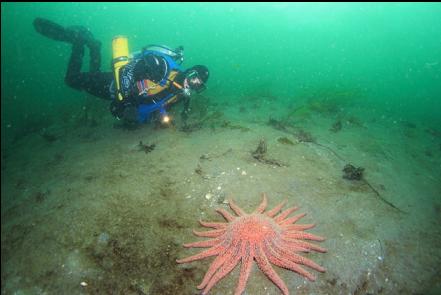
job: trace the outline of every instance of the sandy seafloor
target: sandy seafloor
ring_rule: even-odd
[[[203,115],[207,118],[200,129],[183,133],[179,120],[174,128],[156,128],[149,124],[133,131],[114,127],[114,120],[106,112],[89,126],[68,122],[50,127],[55,137],[43,137],[41,131],[24,136],[2,153],[1,254],[2,294],[199,294],[196,288],[213,258],[179,266],[174,260],[197,253],[199,249],[184,249],[181,244],[200,239],[192,235],[192,228],[202,230],[197,220],[223,220],[213,209],[221,207],[228,208],[226,201],[232,197],[245,211],[250,212],[260,203],[262,191],[268,194],[269,208],[286,199],[287,206],[296,205],[308,215],[299,223],[317,223],[316,227],[308,232],[327,237],[320,245],[328,249],[328,254],[312,253],[304,255],[327,268],[326,274],[313,271],[317,278],[316,282],[310,282],[290,271],[275,267],[293,294],[441,294],[441,156],[439,132],[421,122],[412,122],[391,118],[367,109],[346,109],[344,114],[322,114],[313,111],[296,124],[313,136],[315,141],[336,151],[340,159],[329,150],[312,142],[303,142],[295,136],[295,129],[281,130],[267,123],[270,115],[278,113],[274,103],[263,101],[251,108],[219,103],[211,105]],[[255,263],[244,294],[280,294],[279,289],[265,277]],[[365,168],[364,177],[381,196],[403,212],[397,210],[383,202],[365,182],[342,179],[342,168],[348,163]],[[212,289],[211,294],[233,294],[239,274],[238,266]],[[282,167],[257,161],[251,156],[262,138],[268,144],[266,158],[281,163]],[[148,153],[139,149],[140,140],[145,144],[155,144],[154,150]],[[343,127],[337,132],[329,131],[338,115]],[[292,145],[278,139],[284,137],[292,141]]]

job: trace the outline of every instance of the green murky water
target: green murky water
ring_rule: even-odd
[[[309,200],[317,205],[316,217],[323,216],[347,227],[339,232],[334,226],[326,236],[355,236],[362,245],[381,246],[382,255],[390,255],[381,266],[365,263],[354,270],[354,277],[344,278],[345,264],[362,258],[348,249],[348,262],[338,262],[333,253],[323,257],[322,262],[335,268],[305,292],[337,294],[339,288],[348,293],[426,294],[436,282],[441,254],[439,250],[441,215],[441,3],[318,3],[258,3],[173,4],[157,3],[2,3],[1,24],[2,248],[2,294],[57,294],[68,284],[68,291],[82,293],[81,280],[89,280],[91,295],[111,290],[127,294],[182,294],[192,294],[206,267],[176,270],[176,256],[183,256],[180,245],[202,211],[211,214],[213,204],[222,205],[224,189],[235,195],[253,190],[247,210],[258,203],[254,189],[278,196],[285,188],[310,197],[301,200],[310,208]],[[149,44],[182,45],[185,50],[184,68],[201,63],[210,69],[210,78],[205,92],[194,99],[190,127],[184,128],[178,118],[174,129],[130,131],[113,128],[116,121],[108,110],[109,102],[70,88],[63,82],[71,49],[68,44],[47,39],[35,32],[32,23],[36,17],[47,18],[64,26],[81,25],[87,27],[102,44],[102,71],[111,71],[111,40],[116,35],[128,36],[130,51],[136,51]],[[373,186],[351,185],[340,178],[343,165],[339,160],[365,167],[365,176]],[[267,137],[269,156],[251,157],[248,152],[256,149],[260,137]],[[384,222],[377,225],[371,216],[358,217],[358,203],[372,201],[364,212]],[[138,209],[146,204],[141,193],[162,196],[149,204],[148,214]],[[406,213],[403,218],[382,210],[391,204]],[[66,266],[77,271],[73,280],[67,271],[63,277],[55,275]],[[236,278],[215,290],[221,294],[233,288]],[[411,253],[414,268],[408,268],[401,253]],[[248,290],[252,295],[263,283],[255,279]],[[335,205],[345,209],[342,215],[334,214],[327,209]],[[334,241],[330,253],[346,248]],[[420,228],[400,226],[401,218],[409,225],[425,224]],[[146,150],[147,144],[158,142],[156,151]],[[373,269],[373,279],[360,274]],[[197,193],[202,196],[195,206],[191,203]],[[34,249],[38,255],[21,259]],[[71,234],[65,228],[77,223]],[[165,233],[156,244],[153,237]],[[230,177],[229,181],[215,182],[222,177]],[[174,106],[176,116],[183,105]],[[344,199],[355,194],[362,199]],[[163,261],[163,272],[155,273]],[[150,233],[144,224],[153,224]],[[164,283],[162,274],[173,283]],[[177,199],[181,193],[189,199]],[[251,174],[259,183],[252,183]]]

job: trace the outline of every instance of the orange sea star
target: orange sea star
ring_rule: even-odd
[[[263,272],[285,295],[289,294],[288,288],[284,282],[274,270],[271,264],[294,271],[314,282],[315,277],[299,265],[304,265],[321,272],[325,272],[325,269],[309,259],[303,257],[296,253],[313,251],[324,252],[328,250],[302,240],[324,241],[324,238],[305,232],[305,230],[312,228],[315,224],[294,224],[307,214],[303,213],[292,217],[287,216],[299,208],[295,207],[289,208],[277,215],[286,202],[281,203],[271,210],[264,212],[267,205],[267,198],[263,193],[263,200],[257,209],[252,214],[247,214],[230,199],[229,203],[230,207],[238,216],[234,216],[224,209],[216,209],[228,222],[221,223],[200,221],[202,226],[215,229],[203,232],[194,231],[195,236],[208,237],[213,239],[186,244],[183,247],[210,248],[200,253],[177,261],[179,263],[186,263],[217,255],[205,275],[202,282],[197,288],[203,289],[202,294],[207,294],[215,284],[235,268],[240,260],[241,266],[238,284],[234,294],[239,295],[245,290],[247,281],[251,271],[254,259]]]

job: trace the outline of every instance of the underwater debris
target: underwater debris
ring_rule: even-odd
[[[289,139],[286,137],[279,137],[277,140],[279,143],[287,145],[294,145],[294,142]]]
[[[149,153],[154,150],[155,146],[155,144],[147,145],[149,144],[143,144],[143,143],[141,140],[138,145],[139,151],[144,151],[146,154]]]
[[[208,154],[204,154],[200,156],[200,159],[203,160],[211,160],[209,155]]]
[[[301,129],[295,133],[295,135],[298,141],[301,142],[308,142],[315,143],[315,139],[312,137],[311,133],[307,132],[302,129]]]
[[[254,152],[252,154],[255,159],[259,160],[263,159],[267,151],[267,147],[266,143],[264,139],[261,139],[259,142],[258,146]]]
[[[367,185],[382,202],[395,209],[402,213],[407,213],[394,205],[394,204],[385,199],[363,176],[364,168],[362,167],[355,167],[354,165],[350,164],[346,164],[342,170],[345,174],[342,177],[351,181],[359,181]]]
[[[195,167],[195,173],[202,176],[203,175],[203,171],[201,165],[199,164],[198,164],[196,169]]]
[[[266,156],[267,151],[267,147],[266,143],[264,139],[260,139],[258,146],[254,152],[252,152],[252,157],[262,163],[270,165],[279,166],[277,167],[289,166],[286,164],[284,164],[274,159],[267,159]]]
[[[350,180],[360,180],[363,178],[363,174],[364,168],[362,167],[356,167],[350,164],[346,164],[342,171],[346,174],[343,175],[343,178]]]
[[[341,131],[342,127],[342,125],[341,120],[338,120],[334,123],[333,123],[330,129],[330,131],[334,132],[335,133]]]

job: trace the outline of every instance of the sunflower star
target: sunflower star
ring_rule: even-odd
[[[222,208],[215,210],[222,215],[228,222],[224,223],[199,221],[201,225],[208,228],[215,229],[203,232],[193,231],[196,236],[213,238],[208,240],[184,244],[186,248],[210,248],[195,255],[176,261],[180,263],[187,263],[213,256],[217,256],[212,263],[205,275],[201,284],[197,288],[202,289],[202,294],[207,294],[213,286],[234,269],[241,260],[241,267],[238,284],[235,291],[235,295],[240,295],[245,289],[252,267],[254,259],[263,273],[286,295],[290,293],[284,282],[274,270],[271,264],[294,271],[313,282],[315,277],[299,265],[304,265],[321,272],[326,270],[308,258],[301,257],[297,252],[307,252],[311,250],[324,253],[328,250],[302,240],[324,241],[324,238],[303,231],[314,227],[316,224],[294,224],[307,214],[305,213],[291,217],[287,217],[299,207],[291,207],[277,215],[286,202],[281,203],[272,209],[264,213],[267,206],[267,197],[263,193],[263,200],[256,210],[252,214],[247,214],[230,199],[229,206],[238,216],[234,216]]]

